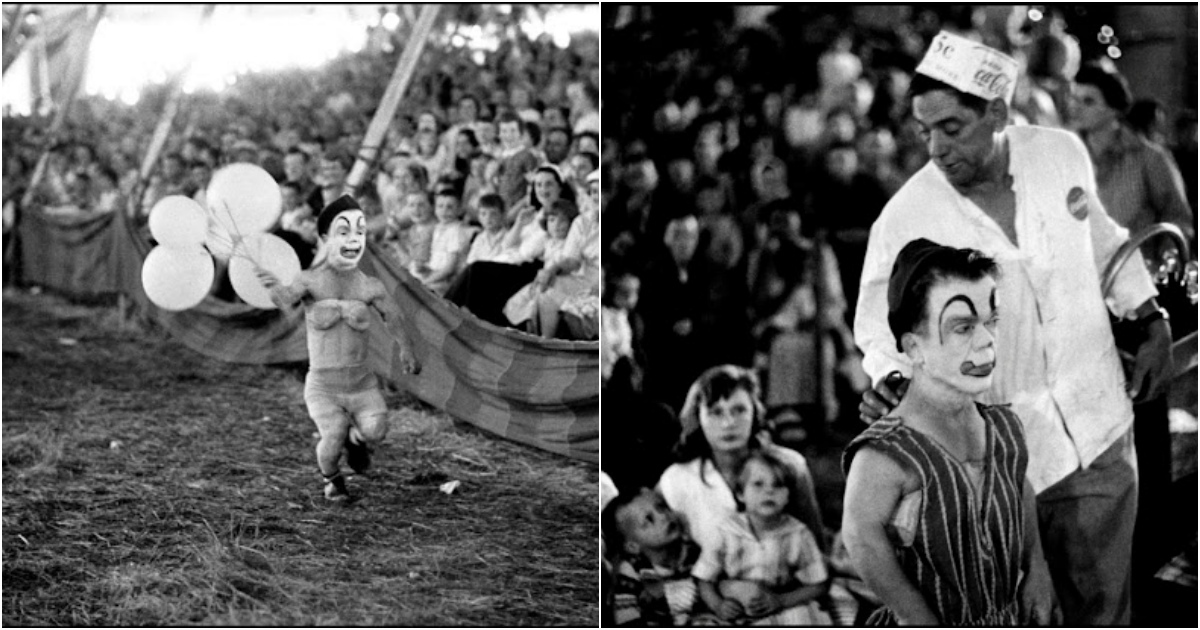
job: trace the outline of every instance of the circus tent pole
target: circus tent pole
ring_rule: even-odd
[[[183,85],[199,52],[198,48],[192,51],[183,67],[175,75],[171,83],[172,89],[149,145],[138,173],[138,179],[129,201],[129,213],[136,216],[144,188],[155,166],[168,137],[179,108],[183,92]],[[209,4],[204,7],[198,28],[202,33],[216,9],[216,4]]]
[[[365,135],[354,165],[347,179],[347,185],[352,191],[356,191],[363,181],[370,167],[377,158],[388,127],[415,71],[416,65],[430,33],[440,8],[437,4],[423,5],[421,12],[415,25],[411,32],[411,37],[397,64],[396,68]]]
[[[58,110],[46,135],[46,141],[30,181],[29,186],[21,200],[21,208],[26,208],[33,199],[34,193],[45,174],[51,149],[57,141],[66,120],[67,115],[83,85],[91,43],[100,22],[104,15],[107,5],[102,4],[91,18],[86,36],[81,39],[72,64],[72,77],[64,101]]]
[[[17,37],[20,31],[21,25],[25,19],[30,5],[23,3],[16,5],[14,16],[11,23],[4,33],[3,56],[3,73],[7,73],[7,71],[11,65],[20,55],[24,47],[25,42],[17,43]]]

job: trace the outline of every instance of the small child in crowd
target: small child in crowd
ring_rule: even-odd
[[[640,374],[634,354],[634,332],[630,317],[637,305],[640,282],[639,277],[627,272],[616,273],[606,286],[601,313],[601,333],[602,384],[607,387],[615,372],[622,385],[622,391],[641,388],[634,386],[636,381],[640,381]],[[623,359],[625,363],[621,368],[617,366]]]
[[[396,237],[389,241],[389,247],[400,263],[414,275],[418,275],[423,270],[427,270],[430,259],[434,230],[438,222],[432,205],[427,194],[422,192],[413,192],[406,196],[399,216],[390,216],[388,222],[388,232]]]
[[[478,217],[483,230],[475,238],[467,255],[466,264],[469,265],[475,262],[511,262],[511,255],[507,253],[505,242],[507,233],[504,223],[505,209],[503,199],[497,194],[492,193],[483,195],[479,200],[478,207]]]
[[[613,589],[613,621],[618,625],[634,625],[681,626],[699,623],[708,615],[701,600],[697,596],[696,584],[691,573],[700,553],[699,547],[687,538],[679,516],[668,507],[662,497],[647,487],[637,492],[618,495],[610,500],[602,514],[603,536],[617,557]]]
[[[434,226],[428,266],[415,275],[430,289],[440,295],[444,294],[456,276],[463,268],[470,244],[477,229],[463,222],[459,199],[456,192],[451,187],[442,187],[436,194],[434,209],[438,224]]]
[[[755,625],[792,626],[832,625],[832,620],[816,602],[829,591],[829,577],[822,554],[810,529],[786,511],[798,483],[789,467],[768,451],[755,451],[745,462],[735,482],[735,491],[741,510],[722,523],[720,543],[705,550],[691,573],[699,581],[698,592],[707,605],[726,623],[752,620]]]
[[[558,264],[570,255],[567,245],[567,238],[572,222],[578,214],[578,209],[573,202],[563,199],[558,199],[545,209],[543,229],[547,232],[547,237],[542,255],[543,271],[555,269]],[[543,284],[536,280],[521,289],[509,299],[504,310],[506,316],[513,325],[520,325],[531,320],[536,321],[537,307],[537,296]],[[539,331],[543,336],[552,337],[555,331]]]

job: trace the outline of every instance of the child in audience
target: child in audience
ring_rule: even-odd
[[[427,194],[423,192],[413,192],[406,195],[402,209],[397,216],[388,216],[388,231],[396,236],[390,247],[397,260],[413,274],[419,276],[422,271],[428,271],[434,230],[438,222],[432,205]]]
[[[440,295],[444,294],[454,278],[463,268],[470,244],[477,229],[462,222],[462,212],[457,194],[451,187],[444,187],[439,189],[436,195],[434,209],[437,220],[433,230],[429,262],[425,267],[418,269],[417,277],[429,288]]]
[[[737,476],[734,489],[741,509],[721,524],[718,542],[705,550],[691,573],[699,581],[698,592],[707,605],[726,623],[752,620],[757,625],[832,625],[832,620],[815,602],[829,591],[829,576],[814,534],[799,520],[787,513],[786,509],[798,483],[791,469],[769,451],[759,450],[748,456]]]
[[[578,213],[577,208],[573,202],[563,199],[557,199],[545,209],[543,229],[547,232],[547,237],[542,255],[543,270],[553,269],[571,254],[566,246],[568,233],[571,225]],[[504,310],[505,315],[512,324],[520,325],[527,321],[534,322],[537,309],[537,297],[541,289],[541,283],[536,279],[520,290],[509,299]],[[552,337],[555,331],[538,331],[543,337]]]
[[[633,273],[623,272],[617,274],[606,284],[601,315],[601,350],[602,384],[606,389],[615,373],[617,373],[621,391],[634,391],[640,389],[640,370],[634,355],[634,332],[630,317],[637,305],[640,280]],[[618,363],[623,361],[623,365],[618,369]]]
[[[602,531],[607,545],[612,549],[616,559],[612,603],[612,619],[618,625],[682,626],[698,622],[705,613],[703,603],[697,596],[696,584],[691,574],[693,567],[700,555],[700,548],[686,537],[680,519],[653,490],[643,487],[639,491],[618,495],[610,500],[602,514]]]
[[[478,204],[478,217],[483,229],[475,238],[468,253],[466,261],[467,265],[480,261],[501,262],[511,262],[512,256],[505,247],[505,239],[507,232],[504,225],[504,205],[503,200],[498,194],[486,194],[481,197]]]

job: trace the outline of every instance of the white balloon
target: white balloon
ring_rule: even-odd
[[[198,245],[204,243],[207,224],[207,219],[204,208],[192,199],[182,195],[172,195],[163,198],[155,204],[149,215],[149,228],[156,241],[162,245],[185,247]]]
[[[281,192],[273,177],[259,166],[247,163],[235,163],[218,170],[213,176],[206,193],[206,200],[210,215],[220,223],[228,233],[244,237],[265,232],[273,226],[280,216],[282,204]]]
[[[263,309],[272,309],[277,308],[271,300],[269,291],[260,281],[257,274],[258,265],[270,272],[283,284],[290,284],[301,271],[299,258],[291,246],[281,238],[272,234],[258,234],[244,239],[238,254],[232,257],[229,264],[229,276],[235,292],[248,304]]]
[[[202,247],[194,246],[185,248],[160,245],[154,248],[145,259],[142,270],[142,281],[144,290],[151,301],[164,310],[179,311],[197,306],[210,291],[215,274],[213,258]]]

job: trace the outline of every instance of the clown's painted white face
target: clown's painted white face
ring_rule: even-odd
[[[341,270],[348,270],[356,268],[365,252],[366,236],[366,221],[364,213],[360,210],[353,209],[339,213],[332,221],[325,239],[325,246],[327,250],[327,260],[334,269]]]
[[[930,290],[927,300],[927,320],[920,333],[912,333],[913,346],[909,350],[909,354],[922,360],[923,368],[933,379],[963,393],[975,396],[988,390],[991,386],[996,359],[995,343],[998,314],[996,306],[996,283],[991,277],[975,281],[954,278],[937,282]]]

